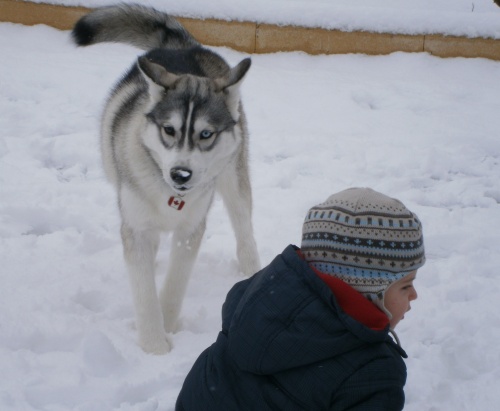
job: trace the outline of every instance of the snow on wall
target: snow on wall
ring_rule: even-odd
[[[203,3],[198,0],[144,0],[136,3],[152,6],[178,16],[197,18],[214,18],[226,20],[249,21],[282,25],[294,25],[351,31],[390,32],[404,34],[441,34],[472,37],[500,38],[500,8],[491,0],[377,0],[338,0],[334,2],[327,0],[215,0]],[[32,2],[58,4],[72,6],[97,7],[113,4],[119,2],[111,0],[33,0]]]

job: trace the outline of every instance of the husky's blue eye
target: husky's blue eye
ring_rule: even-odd
[[[202,139],[209,139],[215,133],[209,130],[203,130],[202,132],[201,130],[200,137]]]
[[[166,134],[170,136],[175,136],[175,130],[173,126],[167,125],[168,126],[164,126],[163,129]]]

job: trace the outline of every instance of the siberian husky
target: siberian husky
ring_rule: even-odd
[[[204,47],[177,21],[163,12],[137,5],[120,5],[96,9],[80,19],[72,31],[73,40],[81,46],[104,42],[128,43],[146,51],[114,88],[104,109],[101,132],[101,146],[105,173],[116,189],[122,222],[121,237],[134,301],[139,344],[146,352],[160,354],[168,352],[171,347],[165,332],[174,332],[188,281],[205,229],[206,217],[216,192],[220,193],[228,212],[236,236],[238,261],[242,272],[247,275],[255,273],[260,266],[251,220],[251,191],[247,159],[248,136],[245,116],[238,89],[252,62],[247,58],[232,68],[217,54]],[[173,232],[167,277],[158,295],[155,284],[155,260],[162,231]]]

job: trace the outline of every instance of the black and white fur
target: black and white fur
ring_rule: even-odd
[[[136,323],[140,346],[147,352],[159,354],[168,352],[171,348],[165,332],[174,332],[191,271],[205,230],[206,217],[216,191],[222,196],[236,236],[238,261],[242,272],[250,276],[260,268],[251,220],[252,203],[247,154],[248,136],[245,117],[239,95],[239,87],[250,66],[250,59],[245,59],[232,68],[217,54],[201,46],[176,20],[164,13],[138,5],[120,5],[96,9],[78,21],[71,34],[78,45],[89,45],[101,42],[121,42],[131,44],[147,51],[114,88],[104,110],[101,133],[102,154],[106,175],[116,188],[122,222],[121,235],[136,312]],[[158,295],[155,284],[155,261],[162,230],[173,233],[167,278]]]

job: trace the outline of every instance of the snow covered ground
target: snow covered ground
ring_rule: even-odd
[[[266,264],[289,243],[299,244],[301,225],[307,209],[335,192],[351,186],[368,186],[400,199],[423,220],[428,261],[418,275],[419,299],[397,330],[408,355],[407,411],[495,410],[500,402],[500,281],[497,273],[500,262],[500,63],[481,59],[442,59],[423,54],[309,56],[301,53],[252,55],[253,64],[242,90],[251,130],[251,165],[254,196],[254,223],[261,260]],[[167,356],[147,356],[136,346],[132,304],[121,253],[118,217],[113,190],[102,175],[98,143],[99,117],[108,90],[140,51],[123,45],[101,45],[79,50],[71,45],[68,34],[44,26],[26,27],[0,23],[0,347],[0,410],[5,411],[104,411],[171,411],[184,377],[200,352],[213,341],[220,327],[220,307],[230,286],[243,278],[236,271],[233,235],[220,199],[215,202],[182,313],[182,330],[172,336],[174,349]],[[165,236],[158,262],[158,282],[166,266],[169,238]],[[233,65],[245,56],[228,49],[218,49]]]
[[[353,31],[391,32],[405,34],[442,34],[473,37],[490,37],[500,39],[500,8],[491,0],[334,0],[212,0],[208,2],[201,2],[197,0],[136,0],[137,3],[153,6],[179,16],[198,18],[213,18],[285,25],[296,25]],[[74,6],[97,7],[116,3],[118,0],[30,0],[34,2],[60,4]]]

